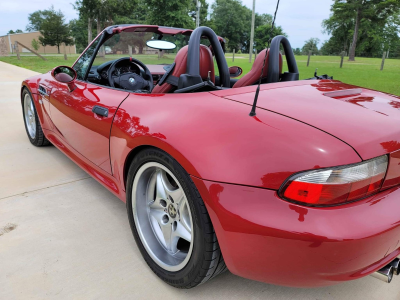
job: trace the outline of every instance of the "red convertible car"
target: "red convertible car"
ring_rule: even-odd
[[[22,82],[21,101],[27,134],[31,143],[36,146],[53,144],[109,190],[126,203],[130,225],[138,246],[147,264],[162,280],[175,287],[190,288],[206,282],[227,269],[240,276],[277,285],[308,287],[329,285],[373,275],[389,282],[399,273],[400,233],[400,97],[346,84],[324,76],[300,81],[297,64],[288,40],[283,36],[274,37],[270,47],[258,55],[250,72],[239,79],[241,68],[228,68],[224,53],[224,39],[205,26],[194,30],[145,25],[119,25],[105,28],[87,48],[72,67],[61,66],[45,74],[32,77]],[[262,69],[264,71],[255,115],[249,116]],[[284,57],[280,52],[281,45],[285,51]]]

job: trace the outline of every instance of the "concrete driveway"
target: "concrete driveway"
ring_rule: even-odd
[[[400,299],[400,276],[389,285],[370,277],[330,287],[313,289],[298,289],[275,286],[248,280],[226,273],[206,284],[191,290],[178,290],[167,285],[152,273],[143,260],[135,243],[129,227],[124,204],[94,180],[54,147],[36,148],[30,144],[24,128],[19,97],[21,80],[37,73],[0,62],[0,299],[164,299],[276,299],[304,300],[317,299],[382,299],[389,300]]]

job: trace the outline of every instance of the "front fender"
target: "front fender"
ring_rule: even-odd
[[[48,102],[48,99],[44,99],[38,92],[39,84],[40,83],[47,87],[51,86],[51,82],[53,79],[49,73],[45,74],[37,75],[26,79],[22,82],[21,87],[21,104],[22,102],[22,93],[24,88],[27,88],[30,93],[31,93],[35,106],[38,115],[39,121],[43,129],[52,129],[51,123],[51,119],[49,115],[49,110],[45,107]],[[47,101],[40,101],[41,99]],[[50,91],[50,89],[47,90]]]
[[[195,93],[193,94],[176,94],[154,95],[132,94],[122,103],[115,116],[110,139],[110,156],[114,176],[124,185],[124,166],[130,152],[140,146],[149,145],[162,149],[176,159],[190,175],[206,180],[266,188],[276,190],[291,175],[300,171],[361,162],[360,158],[351,147],[334,137],[311,126],[266,110],[258,109],[256,117],[249,117],[250,106],[245,104],[220,98],[209,93]]]

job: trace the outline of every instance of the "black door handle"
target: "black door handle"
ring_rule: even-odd
[[[108,109],[100,106],[98,106],[97,105],[93,107],[92,112],[96,114],[104,117],[108,117],[108,111],[109,113]]]

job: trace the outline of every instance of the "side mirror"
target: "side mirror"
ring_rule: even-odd
[[[229,68],[230,77],[232,78],[236,78],[240,76],[243,72],[243,69],[240,67],[234,66]]]
[[[55,68],[54,68],[51,73],[55,80],[62,83],[66,83],[69,87],[69,91],[72,92],[76,87],[74,83],[77,77],[77,74],[75,70],[70,67],[66,66],[59,66]]]

